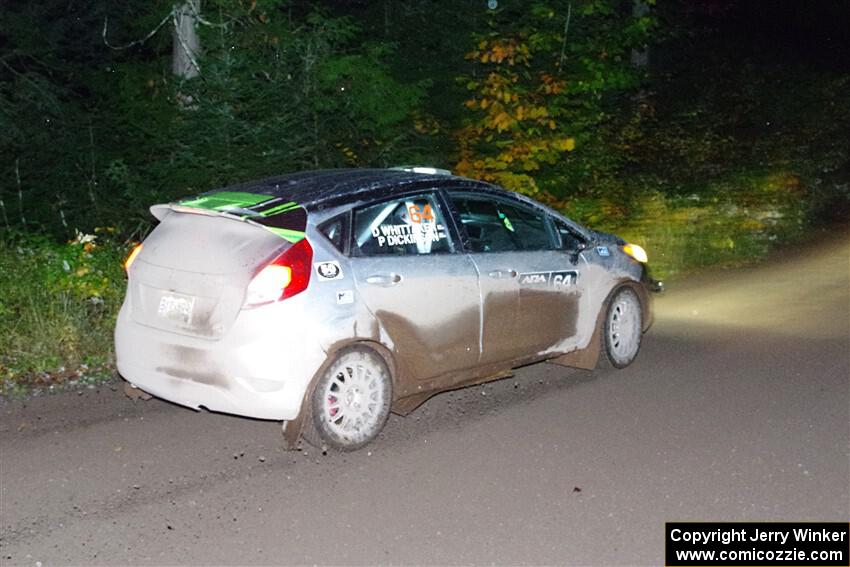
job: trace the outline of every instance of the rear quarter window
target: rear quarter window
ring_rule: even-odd
[[[322,224],[319,228],[320,232],[330,241],[337,250],[344,253],[345,241],[345,227],[346,225],[344,216],[339,216]]]

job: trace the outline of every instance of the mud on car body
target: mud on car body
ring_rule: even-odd
[[[291,446],[303,435],[308,441],[340,449],[355,449],[373,440],[392,411],[405,415],[436,392],[506,376],[517,366],[544,360],[582,368],[595,368],[598,357],[618,368],[628,365],[637,356],[642,334],[652,322],[644,251],[611,235],[592,231],[525,197],[482,182],[434,172],[359,169],[305,172],[242,184],[151,209],[160,223],[127,260],[128,288],[115,331],[118,370],[127,381],[146,392],[187,407],[283,421],[285,438]]]

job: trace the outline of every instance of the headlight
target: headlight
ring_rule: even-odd
[[[625,253],[637,261],[641,263],[645,263],[649,260],[646,252],[643,247],[636,244],[631,244],[627,244],[622,248]]]

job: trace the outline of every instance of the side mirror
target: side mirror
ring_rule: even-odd
[[[577,264],[580,255],[588,246],[586,242],[580,241],[576,241],[574,247],[570,250],[570,255],[569,257],[572,264]]]

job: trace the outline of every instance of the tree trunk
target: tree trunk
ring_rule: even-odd
[[[649,47],[645,45],[640,49],[633,49],[631,55],[631,64],[635,67],[642,68],[647,66],[649,62]],[[632,16],[637,19],[648,15],[650,11],[650,5],[644,0],[633,0]]]
[[[184,79],[190,79],[199,75],[200,71],[197,60],[200,49],[200,42],[197,31],[197,25],[200,12],[200,6],[201,0],[183,0],[182,4],[174,4],[173,44],[172,67],[173,74]]]

